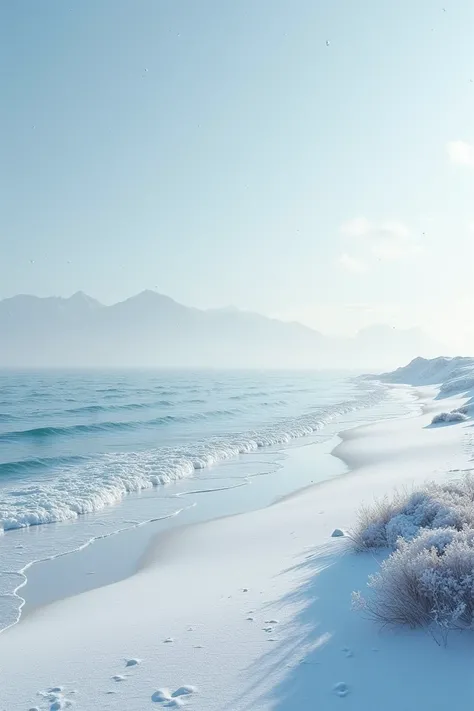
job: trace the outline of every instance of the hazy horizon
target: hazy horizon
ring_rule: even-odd
[[[288,322],[269,318],[256,312],[241,310],[235,308],[199,309],[181,304],[168,296],[151,291],[144,291],[125,300],[107,306],[80,291],[68,298],[21,295],[0,301],[0,332],[4,335],[0,345],[0,366],[49,367],[137,367],[299,369],[386,369],[404,364],[416,356],[452,355],[446,347],[431,339],[420,329],[397,329],[386,324],[375,324],[359,330],[354,336],[331,336],[312,329],[296,321]]]
[[[380,321],[373,322],[360,328],[352,334],[343,333],[333,334],[324,333],[322,330],[309,325],[297,319],[292,319],[277,315],[269,315],[250,309],[241,308],[237,305],[233,304],[225,304],[206,308],[202,308],[188,304],[183,303],[179,301],[171,295],[162,293],[152,289],[145,289],[139,292],[126,296],[118,301],[108,302],[101,301],[92,294],[89,294],[82,289],[67,295],[62,295],[52,294],[41,296],[31,293],[20,293],[4,298],[0,298],[0,302],[23,297],[45,300],[52,299],[60,299],[66,301],[82,296],[92,300],[102,307],[108,307],[120,304],[145,294],[152,294],[158,297],[163,297],[189,309],[196,309],[200,311],[216,311],[226,313],[231,313],[236,312],[244,314],[252,314],[289,324],[293,323],[301,325],[324,335],[330,335],[342,337],[348,337],[355,336],[362,331],[366,331],[372,328],[386,327],[390,327],[390,324]],[[397,328],[393,325],[391,328],[398,331],[423,330],[421,326],[417,326],[404,328]]]

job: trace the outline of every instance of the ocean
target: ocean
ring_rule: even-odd
[[[7,372],[0,373],[0,532],[0,630],[18,621],[23,600],[21,593],[31,564],[79,550],[93,541],[154,521],[180,520],[179,515],[193,507],[193,518],[223,515],[218,504],[203,506],[204,494],[247,487],[234,499],[236,511],[260,505],[266,500],[251,486],[253,478],[266,476],[266,498],[276,495],[270,485],[288,449],[309,442],[321,444],[345,427],[369,419],[400,414],[408,404],[394,398],[394,391],[378,382],[361,379],[345,373],[228,372]],[[285,479],[285,494],[324,477],[324,472]]]

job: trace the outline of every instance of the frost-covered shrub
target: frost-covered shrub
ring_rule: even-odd
[[[399,538],[410,540],[414,538],[418,534],[419,528],[414,522],[413,517],[410,516],[404,513],[400,513],[389,520],[385,527],[385,533],[387,545],[393,548],[396,546]]]
[[[363,506],[359,509],[356,526],[349,534],[359,549],[386,547],[388,544],[386,527],[391,520],[402,513],[406,505],[408,494],[401,492],[395,492],[392,498],[384,497],[375,501],[371,506]]]
[[[441,630],[443,638],[451,628],[474,628],[474,530],[468,528],[458,531],[446,527],[423,531],[415,538],[409,541],[400,539],[396,550],[382,563],[379,572],[369,578],[370,595],[366,599],[359,593],[353,593],[353,603],[356,608],[362,608],[378,621],[391,625],[426,626],[434,624]]]
[[[460,422],[465,421],[468,419],[467,415],[459,409],[448,412],[443,412],[439,413],[432,418],[431,424],[436,424]]]
[[[439,485],[432,484],[417,492],[396,492],[391,500],[387,497],[375,502],[371,507],[364,507],[359,511],[357,523],[350,535],[359,549],[387,547],[396,548],[398,539],[411,540],[423,529],[449,528],[460,530],[465,526],[474,528],[474,477],[468,475],[462,479]]]
[[[361,512],[356,530],[352,535],[359,548],[390,546],[394,550],[381,565],[379,572],[368,579],[369,595],[365,598],[360,592],[353,594],[353,607],[363,608],[370,616],[384,624],[418,626],[427,626],[438,631],[445,641],[448,630],[456,628],[474,628],[474,476],[469,475],[440,485],[430,484],[420,491],[402,494],[396,493],[391,501],[386,498]]]

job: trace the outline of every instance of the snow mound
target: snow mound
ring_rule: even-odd
[[[454,410],[449,412],[442,412],[435,415],[432,419],[431,423],[432,425],[450,423],[454,423],[466,421],[468,418],[466,414],[458,410]]]
[[[473,368],[469,367],[465,368],[461,368],[459,373],[457,372],[451,377],[440,385],[440,395],[450,395],[456,393],[466,392],[474,388],[474,373]]]
[[[453,383],[459,380],[458,385],[452,387],[462,389],[461,382],[463,378],[469,379],[471,376],[474,382],[474,358],[457,356],[452,358],[444,357],[440,357],[432,359],[427,359],[419,357],[413,360],[407,365],[399,368],[394,371],[381,374],[378,378],[384,382],[410,384],[413,385],[428,385],[443,384],[443,387],[448,388],[447,382]]]

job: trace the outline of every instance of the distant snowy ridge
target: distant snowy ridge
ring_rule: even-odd
[[[429,385],[439,385],[441,394],[445,395],[464,392],[474,389],[474,358],[457,356],[458,357],[441,357],[430,359],[418,357],[413,360],[407,365],[399,368],[394,371],[381,374],[379,378],[382,382],[406,384],[418,386]]]

